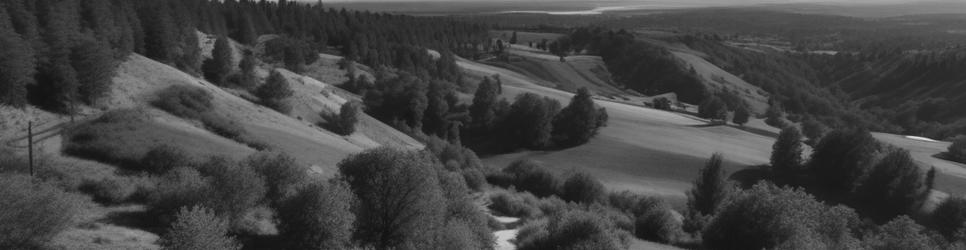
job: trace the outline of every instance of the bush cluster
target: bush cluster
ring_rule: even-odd
[[[322,126],[335,133],[344,136],[350,135],[356,131],[356,125],[359,120],[359,114],[362,108],[360,103],[352,101],[348,101],[342,105],[338,114],[334,114],[322,113],[322,116],[327,122]]]
[[[852,236],[852,229],[858,221],[857,215],[850,209],[842,206],[828,207],[800,189],[780,188],[768,183],[756,184],[752,189],[738,194],[717,213],[702,233],[704,246],[714,249],[811,249],[820,248],[843,249],[857,249],[858,240]]]
[[[548,170],[540,164],[534,161],[527,159],[514,161],[500,173],[491,174],[488,178],[490,182],[495,185],[507,187],[512,186],[521,191],[529,192],[539,197],[546,197],[560,194],[560,186],[561,182],[558,176]]]
[[[948,148],[947,154],[949,158],[955,161],[960,162],[966,163],[966,137],[962,137],[955,140]]]
[[[25,175],[16,174],[0,173],[0,249],[30,249],[41,248],[51,241],[52,237],[73,225],[82,208],[87,201],[82,197],[65,192],[47,183],[41,182]]]

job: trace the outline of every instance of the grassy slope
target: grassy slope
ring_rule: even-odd
[[[768,106],[768,97],[763,95],[764,91],[759,88],[728,72],[709,62],[698,53],[691,52],[690,50],[672,50],[672,54],[692,68],[697,72],[706,83],[714,89],[735,89],[739,94],[750,106],[753,112],[760,114],[764,113]]]
[[[383,145],[397,147],[422,148],[417,141],[368,116],[361,116],[357,134],[346,137],[335,135],[313,125],[322,110],[337,110],[346,99],[336,95],[324,95],[322,90],[330,86],[312,79],[285,72],[292,82],[297,93],[294,104],[302,114],[315,114],[314,120],[301,120],[278,113],[245,100],[235,95],[238,91],[226,91],[205,81],[139,55],[133,55],[120,65],[114,80],[115,84],[110,96],[103,105],[112,109],[129,108],[140,108],[146,111],[148,119],[124,125],[110,136],[126,148],[124,153],[136,157],[155,145],[163,143],[183,148],[197,158],[220,154],[239,159],[256,151],[237,142],[221,137],[201,128],[199,124],[176,117],[150,107],[149,103],[155,99],[158,91],[173,85],[191,85],[207,90],[214,96],[213,102],[215,111],[242,125],[256,140],[270,144],[276,149],[293,155],[300,163],[313,166],[313,171],[327,177],[335,173],[335,165],[348,154]],[[125,208],[99,207],[88,208],[84,216],[89,218],[82,226],[70,229],[56,238],[53,244],[67,248],[104,249],[156,249],[157,235],[112,223],[115,210]],[[115,175],[115,167],[92,161],[67,156],[60,153],[62,141],[58,133],[41,141],[39,147],[48,153],[52,166],[64,168],[58,172],[83,174],[82,179],[93,180]],[[42,117],[51,124],[65,122],[66,118],[54,116],[41,111],[41,115],[18,112],[35,118]],[[3,134],[3,141],[19,137],[20,131]],[[18,126],[21,122],[14,122],[4,126]]]
[[[707,158],[714,152],[725,152],[729,171],[734,172],[744,166],[767,163],[773,138],[753,134],[725,126],[705,127],[703,121],[685,115],[623,104],[598,100],[598,104],[607,108],[610,117],[609,126],[601,130],[600,134],[585,145],[560,151],[542,152],[532,151],[484,157],[487,164],[497,167],[503,167],[516,159],[529,158],[544,162],[548,167],[560,172],[576,169],[586,170],[599,177],[612,189],[632,190],[682,199],[684,192]],[[505,83],[504,96],[509,98],[523,92],[532,92],[556,98],[565,103],[569,101],[570,93],[537,85],[528,77],[508,70],[462,60],[458,63],[472,76],[481,77],[485,75],[501,74]]]
[[[337,135],[309,126],[307,122],[300,121],[257,105],[225,91],[216,86],[167,66],[134,54],[131,59],[122,64],[118,76],[119,80],[111,99],[112,107],[133,107],[146,106],[156,98],[155,94],[160,90],[172,85],[192,85],[209,91],[214,97],[214,112],[222,114],[239,123],[252,134],[255,139],[266,143],[280,150],[293,154],[301,163],[322,166],[331,169],[344,156],[350,153],[360,151],[362,147],[351,143]]]
[[[899,135],[883,133],[872,133],[875,138],[890,145],[909,150],[913,158],[924,167],[935,167],[938,174],[936,178],[936,188],[951,195],[958,196],[966,195],[966,164],[958,163],[937,158],[935,156],[946,151],[951,142],[933,142],[910,139]]]

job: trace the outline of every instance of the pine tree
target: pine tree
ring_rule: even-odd
[[[36,1],[32,0],[8,0],[10,1],[5,1],[9,20],[12,24],[14,29],[29,46],[27,47],[33,50],[30,53],[37,57],[41,56],[39,52],[45,46],[41,36],[41,28],[39,22],[38,22]]]
[[[777,140],[773,145],[773,150],[770,161],[772,170],[778,184],[793,184],[793,178],[802,173],[802,154],[803,150],[801,141],[802,137],[797,127],[791,126],[782,130]]]
[[[40,66],[38,82],[38,91],[32,94],[38,102],[47,108],[66,113],[72,113],[76,111],[76,103],[78,99],[78,88],[77,75],[71,64],[70,58],[72,43],[79,19],[77,15],[78,11],[76,2],[70,1],[55,1],[53,2],[46,2],[46,6],[42,5],[38,6],[46,9],[45,26],[45,39],[48,47],[44,62]]]
[[[282,113],[287,113],[291,111],[291,107],[287,100],[290,97],[295,93],[291,88],[286,78],[279,71],[273,71],[270,75],[265,84],[257,88],[255,93],[261,100],[263,105],[276,110]]]
[[[79,86],[79,96],[82,101],[92,105],[96,103],[99,98],[103,97],[109,92],[116,67],[111,48],[103,41],[95,39],[91,37],[87,37],[79,40],[78,44],[73,49],[70,57],[71,63],[77,74],[77,79]]]
[[[4,48],[0,52],[0,104],[5,104],[20,108],[24,107],[27,103],[27,85],[32,83],[34,71],[34,58],[28,43],[20,38],[20,36],[16,33],[7,13],[5,9],[0,8],[0,48]]]
[[[177,42],[177,28],[170,14],[170,10],[165,2],[152,2],[141,7],[139,16],[143,26],[145,56],[166,64],[173,64],[176,58]]]
[[[92,30],[94,35],[98,40],[109,41],[112,45],[117,46],[119,42],[118,30],[115,24],[114,13],[111,9],[112,8],[110,0],[80,0],[81,4],[81,16],[82,26],[86,29]]]
[[[135,31],[134,25],[140,26],[139,22],[136,24],[132,23],[132,20],[127,16],[132,15],[126,12],[129,11],[129,3],[118,3],[114,0],[111,11],[114,11],[113,19],[116,29],[116,40],[112,42],[112,46],[115,52],[115,56],[120,59],[128,56],[136,50]]]
[[[219,86],[225,86],[227,82],[226,80],[233,67],[232,62],[233,62],[231,45],[228,39],[222,36],[217,39],[214,47],[211,53],[212,58],[205,60],[203,67],[205,78]]]
[[[237,40],[241,43],[249,45],[253,45],[257,41],[258,35],[256,31],[255,26],[249,13],[243,11],[240,15],[240,22],[234,37]]]
[[[181,49],[175,50],[181,52],[179,56],[176,65],[181,70],[193,75],[197,75],[201,73],[202,53],[200,46],[200,41],[197,32],[192,28],[183,28],[182,30],[181,43],[177,46]]]
[[[138,11],[132,6],[131,1],[123,0],[114,0],[114,5],[117,13],[123,13],[116,16],[117,18],[124,19],[124,21],[118,21],[118,23],[127,23],[127,30],[129,33],[129,37],[125,39],[130,39],[131,52],[134,52],[147,55],[146,51],[144,27],[142,24],[141,18]]]
[[[256,85],[257,77],[255,73],[255,69],[257,65],[257,60],[254,54],[250,51],[246,50],[243,59],[239,62],[240,76],[240,84],[242,88],[249,89]]]

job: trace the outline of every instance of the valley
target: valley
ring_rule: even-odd
[[[909,5],[812,3],[791,4],[752,0],[707,1],[635,0],[598,1],[371,1],[48,0],[0,1],[0,49],[0,77],[0,249],[201,249],[224,250],[311,249],[481,249],[514,250],[587,249],[613,250],[640,249],[923,249],[954,250],[966,245],[966,99],[964,33],[958,31],[965,17],[955,3],[938,2],[907,9]]]

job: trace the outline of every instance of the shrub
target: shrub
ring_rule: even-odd
[[[481,170],[476,168],[470,168],[468,169],[464,169],[460,171],[466,183],[468,188],[475,191],[483,191],[487,185],[487,181],[485,176]]]
[[[202,114],[201,120],[206,129],[220,136],[238,141],[246,135],[247,131],[239,124],[221,114],[210,112]]]
[[[930,216],[931,226],[949,241],[957,241],[966,240],[966,198],[960,197],[950,197],[940,203]]]
[[[626,213],[639,217],[650,213],[654,211],[671,209],[670,207],[663,199],[633,193],[629,191],[620,191],[622,192],[612,193],[607,196],[608,204],[609,206]]]
[[[48,242],[57,234],[71,226],[80,211],[80,206],[85,202],[81,197],[64,192],[46,183],[40,182],[25,175],[9,174],[0,174],[0,249],[31,249],[41,247]]]
[[[545,197],[558,194],[558,187],[560,182],[557,176],[547,170],[542,166],[534,161],[530,160],[519,160],[514,162],[502,171],[511,176],[513,185],[520,190],[529,192],[539,197]]]
[[[704,246],[711,249],[812,249],[817,247],[831,249],[856,249],[858,241],[851,236],[851,230],[858,222],[858,217],[853,211],[845,207],[828,207],[800,189],[780,188],[763,181],[752,188],[738,194],[717,213],[702,233]]]
[[[81,190],[91,194],[95,201],[103,203],[117,204],[127,201],[134,193],[138,191],[138,186],[130,179],[122,177],[109,177],[94,181],[89,181],[81,186]]]
[[[899,216],[878,228],[873,234],[866,236],[863,240],[863,244],[866,249],[878,250],[897,249],[941,249],[926,232],[924,227],[915,223],[912,219],[906,216]]]
[[[125,109],[120,109],[107,112],[97,119],[65,130],[66,142],[64,146],[64,153],[88,159],[114,164],[125,167],[134,166],[141,157],[140,153],[134,153],[123,141],[119,141],[118,133],[133,130],[135,126],[142,126],[147,117],[141,110]]]
[[[208,112],[213,108],[212,95],[203,89],[197,87],[182,85],[173,85],[161,91],[158,95],[158,99],[151,103],[154,106],[176,116],[189,119],[200,119],[202,113]]]
[[[353,100],[342,105],[338,115],[333,115],[323,114],[328,123],[325,126],[327,129],[337,134],[345,136],[350,135],[356,131],[355,127],[358,122],[358,118],[361,108],[361,104]]]
[[[588,203],[593,203],[601,201],[605,198],[606,190],[603,184],[593,176],[586,173],[580,172],[569,177],[563,184],[561,198],[569,202]]]
[[[592,212],[577,210],[572,210],[552,217],[546,226],[546,232],[539,229],[530,229],[524,234],[522,229],[523,238],[518,235],[518,249],[522,250],[545,249],[588,249],[609,250],[626,249],[627,246],[622,244],[616,229],[608,220]]]
[[[508,216],[526,218],[534,218],[541,214],[540,210],[537,206],[539,198],[538,198],[527,192],[518,192],[503,190],[491,194],[489,198],[491,202],[489,208],[499,214]]]
[[[461,220],[449,220],[442,231],[443,233],[440,248],[438,249],[485,249],[484,244],[476,240],[473,230],[466,223]]]
[[[288,114],[292,108],[288,100],[294,93],[290,86],[290,84],[286,78],[279,71],[272,71],[269,77],[266,81],[266,83],[260,86],[255,90],[255,94],[261,101],[263,105],[284,114]]]
[[[189,207],[201,204],[208,198],[210,185],[206,179],[194,168],[182,167],[177,167],[163,175],[157,185],[157,188],[154,195],[152,195],[150,203],[154,217],[163,223],[172,221],[175,214],[181,207]]]
[[[340,181],[333,181],[327,185],[313,184],[304,188],[292,198],[284,202],[279,211],[279,234],[289,249],[343,249],[349,245],[355,216],[352,212],[351,207],[355,201],[355,198],[345,183]]]
[[[654,108],[669,111],[673,110],[672,109],[672,103],[670,99],[663,97],[659,97],[654,100]]]
[[[0,148],[0,173],[29,173],[29,163],[27,157],[17,155],[12,151],[4,148]]]
[[[206,199],[205,206],[213,209],[218,214],[227,218],[233,230],[241,229],[239,222],[249,211],[257,206],[260,201],[265,198],[267,188],[264,179],[254,170],[249,166],[242,164],[237,164],[224,158],[216,157],[210,159],[199,167],[205,175],[210,177],[210,196]]]
[[[190,159],[186,152],[185,152],[179,148],[169,145],[158,145],[146,153],[140,160],[138,166],[140,170],[155,174],[162,174],[177,167],[183,167],[191,165]]]
[[[232,64],[233,60],[232,55],[232,47],[227,37],[217,37],[212,53],[211,58],[204,61],[202,65],[202,70],[206,79],[215,84],[221,86],[225,86],[225,81],[232,69]]]
[[[683,233],[681,223],[677,221],[671,211],[667,209],[660,209],[638,217],[635,222],[635,236],[642,239],[666,244],[674,242]]]
[[[966,137],[955,140],[948,148],[947,153],[948,157],[955,161],[960,162],[966,163]]]
[[[209,250],[232,250],[241,249],[241,245],[232,237],[228,235],[228,226],[227,222],[216,216],[212,210],[203,207],[195,206],[190,209],[186,207],[181,209],[177,215],[177,219],[171,226],[160,242],[164,249]]]
[[[295,194],[303,183],[307,180],[306,175],[308,170],[306,166],[301,165],[296,162],[294,158],[284,153],[266,152],[262,151],[252,155],[243,163],[263,177],[267,188],[266,196],[272,204],[279,204],[279,202],[288,198]]]

